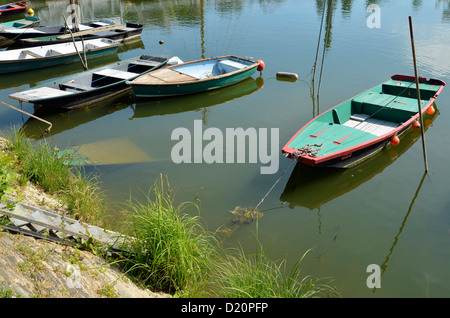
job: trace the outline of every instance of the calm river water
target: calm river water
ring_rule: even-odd
[[[450,172],[448,158],[450,154],[449,123],[450,93],[446,87],[436,101],[437,115],[426,117],[426,142],[430,173],[425,176],[420,132],[410,131],[397,147],[389,147],[371,161],[349,170],[315,170],[293,165],[281,155],[281,148],[299,128],[319,113],[398,74],[414,75],[408,21],[408,15],[413,18],[418,66],[420,75],[450,82],[450,1],[442,0],[365,1],[361,0],[247,0],[161,1],[80,0],[84,20],[117,17],[146,24],[141,39],[125,44],[118,54],[89,62],[92,67],[143,54],[178,57],[184,61],[229,54],[263,60],[266,66],[264,71],[237,85],[205,94],[172,99],[135,101],[131,95],[79,110],[41,115],[53,124],[51,142],[61,149],[75,146],[99,162],[87,169],[101,175],[102,186],[111,200],[111,226],[120,226],[120,205],[130,197],[142,198],[161,174],[167,175],[179,201],[191,200],[198,194],[201,201],[201,215],[212,232],[225,224],[236,206],[256,206],[274,184],[278,182],[258,208],[265,213],[258,221],[258,238],[272,260],[287,259],[290,267],[308,250],[312,248],[302,265],[305,274],[332,278],[343,297],[450,297]],[[178,142],[171,139],[172,130],[182,127],[194,132],[194,120],[202,120],[202,129],[251,128],[262,134],[259,128],[278,129],[279,137],[271,151],[278,154],[271,161],[279,167],[274,174],[261,174],[260,169],[264,164],[258,159],[257,163],[173,163],[170,150]],[[20,103],[7,97],[13,92],[29,88],[53,78],[81,71],[79,64],[0,77],[0,100],[18,107]],[[22,129],[30,138],[39,139],[39,132],[46,126],[25,115],[2,106],[0,110],[0,129],[5,132],[13,125]],[[62,24],[68,1],[32,1],[28,2],[45,25]],[[238,226],[226,241],[227,246],[241,245],[251,254],[256,248],[256,223]],[[373,288],[367,283],[371,263],[381,267],[381,288]],[[298,73],[298,82],[278,81],[275,74],[281,71]],[[313,91],[312,76],[317,52],[316,80]],[[33,105],[24,103],[21,109],[34,114]],[[250,156],[248,148],[238,148]]]

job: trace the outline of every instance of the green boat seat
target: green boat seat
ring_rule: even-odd
[[[396,96],[376,91],[370,91],[360,95],[352,100],[352,113],[367,114],[374,118],[392,122],[404,122],[414,116],[418,108],[416,99]]]
[[[382,92],[387,94],[404,97],[412,98],[417,99],[417,91],[416,84],[411,82],[410,84],[404,82],[392,80],[382,84]],[[420,96],[422,100],[428,100],[434,96],[439,86],[421,83],[420,86]]]

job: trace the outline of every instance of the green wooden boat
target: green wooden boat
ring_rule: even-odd
[[[7,28],[13,28],[20,29],[34,27],[39,26],[40,22],[40,18],[32,16],[26,16],[26,18],[7,22],[0,23],[0,30],[3,30]]]
[[[324,112],[307,123],[290,139],[282,149],[282,153],[287,157],[307,165],[344,168],[351,167],[372,156],[390,143],[396,145],[399,141],[399,135],[411,126],[416,127],[419,116],[416,84],[414,77],[402,75],[393,75],[390,80],[364,92]],[[445,85],[443,80],[420,78],[419,83],[421,102],[421,112],[430,112],[433,108],[433,103]]]
[[[249,77],[254,74],[256,70],[262,71],[264,63],[260,60],[254,61],[230,55],[213,58],[203,59],[180,64],[150,72],[137,78],[130,83],[133,89],[135,96],[139,98],[150,97],[162,97],[184,95],[198,93],[220,88],[235,84]]]

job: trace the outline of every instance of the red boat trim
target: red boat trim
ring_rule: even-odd
[[[334,144],[336,144],[340,145],[342,142],[343,141],[349,137],[350,135],[349,133],[348,135],[338,141],[333,141]]]
[[[314,135],[310,135],[310,137],[314,138],[318,138],[316,137],[328,129],[325,129],[323,130],[318,133]]]

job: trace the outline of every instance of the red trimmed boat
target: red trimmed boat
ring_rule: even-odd
[[[15,3],[0,5],[0,16],[3,15],[5,16],[8,15],[23,13],[27,8],[27,5],[23,3],[19,2],[15,2]]]
[[[351,167],[370,157],[390,144],[395,145],[399,142],[398,136],[411,126],[417,127],[419,115],[415,77],[403,75],[393,75],[390,80],[374,87],[324,112],[307,123],[290,139],[282,149],[282,153],[287,157],[307,165],[313,166],[347,168]],[[421,105],[421,112],[433,113],[433,104],[445,85],[443,81],[436,79],[428,79],[420,77],[419,82]]]

